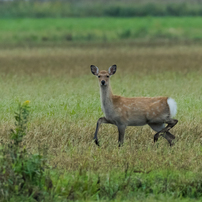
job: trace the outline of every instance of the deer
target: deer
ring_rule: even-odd
[[[94,136],[94,141],[96,145],[100,146],[98,139],[98,132],[101,124],[112,124],[118,127],[118,137],[119,147],[123,145],[124,141],[125,131],[127,126],[143,126],[148,124],[152,129],[156,132],[154,136],[154,143],[157,142],[159,137],[161,136],[165,138],[172,147],[175,136],[168,131],[178,123],[178,119],[173,119],[177,112],[177,105],[174,99],[167,97],[124,97],[113,94],[111,89],[110,82],[110,77],[116,73],[117,68],[116,64],[109,67],[108,71],[104,70],[99,71],[99,68],[93,65],[90,66],[92,74],[96,76],[98,79],[100,89],[100,93],[101,107],[103,112],[105,116],[98,119]]]

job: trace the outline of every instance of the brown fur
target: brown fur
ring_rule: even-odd
[[[159,117],[163,114],[169,114],[169,107],[167,103],[167,101],[168,97],[157,97],[151,98],[145,97],[127,98],[115,95],[112,94],[112,99],[111,97],[114,107],[115,111],[117,111],[123,119],[128,120],[129,118],[133,118],[131,116],[138,114],[138,116],[145,116],[145,118],[149,121],[151,121]]]

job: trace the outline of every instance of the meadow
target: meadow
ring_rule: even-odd
[[[34,44],[61,44],[72,42],[110,42],[127,41],[144,42],[163,41],[167,42],[171,41],[178,42],[190,41],[200,43],[202,38],[202,31],[201,17],[148,17],[143,18],[139,17],[133,18],[122,18],[104,17],[96,18],[98,17],[80,18],[44,18],[43,20],[31,18],[22,18],[0,19],[0,26],[1,30],[0,35],[0,44]]]
[[[165,45],[147,45],[141,46],[135,43],[99,43],[91,44],[83,43],[83,44],[36,46],[3,46],[0,50],[0,120],[0,139],[4,142],[8,141],[8,135],[11,128],[15,128],[14,116],[18,103],[29,99],[31,108],[27,134],[23,142],[29,152],[37,152],[38,148],[47,148],[48,162],[52,166],[51,175],[54,186],[54,192],[57,197],[51,201],[82,200],[88,201],[92,200],[161,201],[193,201],[201,199],[202,181],[202,166],[201,162],[202,156],[202,128],[201,124],[202,112],[202,47],[198,45]],[[171,148],[165,139],[160,138],[156,145],[152,142],[154,133],[148,126],[140,127],[127,127],[124,146],[118,149],[118,132],[116,126],[102,125],[98,137],[102,146],[98,147],[93,143],[93,136],[98,118],[104,115],[101,110],[98,81],[91,73],[90,68],[91,63],[102,69],[106,69],[113,64],[117,64],[117,72],[111,79],[111,84],[114,94],[131,97],[136,96],[169,96],[175,99],[178,105],[178,112],[176,118],[180,121],[171,132],[176,136],[175,145]]]

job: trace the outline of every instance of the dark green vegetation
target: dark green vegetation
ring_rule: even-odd
[[[0,19],[0,44],[39,44],[43,45],[50,44],[62,44],[72,42],[118,42],[122,41],[135,42],[143,42],[143,43],[156,41],[173,42],[184,42],[189,41],[197,43],[201,41],[202,37],[202,17],[184,17],[180,18],[174,17],[168,17],[164,18],[156,17],[147,17],[145,18],[76,18],[40,19]]]
[[[0,138],[2,142],[1,147],[1,165],[7,165],[0,174],[1,180],[1,201],[5,201],[9,191],[10,201],[59,201],[78,200],[93,201],[97,200],[136,201],[195,201],[201,199],[202,187],[202,151],[201,147],[202,129],[201,123],[202,113],[202,47],[195,45],[154,45],[142,47],[136,44],[86,44],[39,47],[35,46],[5,47],[0,49],[0,120]],[[90,72],[90,65],[95,64],[101,69],[106,69],[115,62],[117,66],[117,72],[111,79],[111,83],[114,93],[126,96],[170,96],[175,99],[178,104],[178,112],[176,118],[180,121],[172,131],[176,136],[176,143],[171,148],[163,137],[154,146],[153,139],[154,134],[148,126],[140,127],[129,127],[126,132],[124,147],[118,148],[117,128],[109,125],[102,125],[98,136],[102,147],[98,148],[92,141],[97,119],[103,115],[101,111],[98,85],[96,79]],[[17,158],[4,158],[13,153],[14,149],[8,149],[7,143],[11,144],[10,133],[13,139],[17,137],[9,130],[16,127],[13,116],[20,101],[30,100],[30,113],[27,125],[27,130],[19,131],[24,140],[19,144]],[[2,176],[12,180],[6,182],[10,187],[2,185]]]
[[[46,160],[45,155],[37,154],[30,154],[27,150],[26,146],[22,144],[23,137],[26,135],[27,124],[29,115],[29,101],[27,101],[22,104],[19,104],[18,110],[15,114],[15,129],[11,129],[9,136],[10,143],[4,143],[2,142],[0,150],[0,190],[1,188],[0,197],[0,201],[21,200],[32,198],[38,201],[45,197],[42,195],[48,195],[48,191],[52,188],[52,182],[50,178],[44,169],[48,170],[48,165]]]
[[[19,17],[17,18],[26,17],[38,18],[47,17],[98,17],[102,16],[125,17],[157,16],[202,16],[202,0],[183,0],[179,1],[171,0],[164,1],[160,0],[118,0],[120,1],[112,0],[109,1],[105,0],[65,0],[38,1],[34,0],[25,1],[23,0],[16,0],[12,1],[8,1],[0,2],[0,17],[8,18]]]

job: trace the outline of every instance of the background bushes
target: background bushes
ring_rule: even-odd
[[[76,1],[69,0],[63,1],[62,0],[36,1],[32,0],[28,1],[19,0],[7,1],[0,2],[0,18],[7,18],[16,17],[20,18],[25,17],[39,18],[48,17],[79,17],[102,16],[124,17],[157,16],[202,16],[202,5],[201,1],[175,1],[164,1],[164,2],[156,0],[154,1],[145,1],[147,0],[139,1],[133,1],[127,0],[104,2],[87,0],[81,1],[80,0]]]

